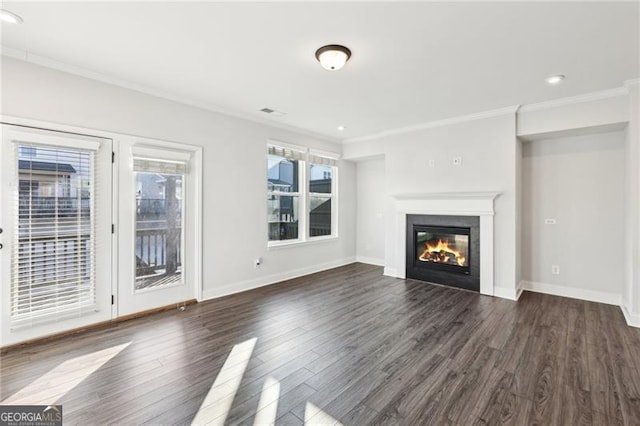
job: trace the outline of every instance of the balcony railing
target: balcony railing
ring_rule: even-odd
[[[272,241],[296,239],[298,238],[298,222],[280,222],[274,221],[268,223],[269,240]],[[331,235],[331,225],[330,224],[314,225],[310,225],[309,230],[309,234],[311,237],[322,236],[327,236]]]
[[[152,275],[169,274],[176,272],[167,270],[167,264],[175,265],[177,271],[181,266],[181,242],[179,238],[172,248],[168,246],[169,229],[138,229],[136,232],[136,243],[135,247],[136,263],[136,277],[138,279]],[[178,228],[170,231],[176,232],[179,236],[182,229]],[[168,256],[176,256],[172,259]]]
[[[25,218],[30,217],[41,218],[64,217],[88,216],[90,212],[90,197],[85,197],[81,198],[75,197],[53,197],[35,196],[28,194],[19,194],[19,218]]]

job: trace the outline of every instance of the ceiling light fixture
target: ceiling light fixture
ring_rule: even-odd
[[[554,85],[558,84],[565,79],[565,75],[559,74],[555,75],[554,75],[547,78],[544,80],[549,84]]]
[[[334,71],[341,69],[349,59],[351,56],[351,51],[347,47],[340,45],[327,45],[318,49],[315,53],[316,58],[323,68],[327,70]]]
[[[342,131],[343,131],[347,128],[346,127],[342,125],[338,125],[340,126],[337,126],[337,130]]]
[[[265,108],[260,109],[260,111],[271,116],[276,117],[281,117],[285,115],[286,113],[279,111],[276,110],[268,107],[263,107]]]
[[[24,21],[23,20],[20,16],[7,10],[1,9],[0,10],[0,19],[1,21],[13,24],[20,24]]]

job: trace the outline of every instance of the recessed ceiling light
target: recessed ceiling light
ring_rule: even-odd
[[[345,126],[341,125],[339,126],[337,126],[337,130],[342,131],[343,131],[347,128]]]
[[[561,82],[565,79],[565,75],[559,74],[548,77],[544,80],[549,84],[555,85],[560,83]]]
[[[285,115],[286,113],[279,111],[276,110],[268,107],[263,107],[265,108],[260,109],[260,111],[271,116],[276,117],[281,117]]]
[[[327,45],[318,49],[314,55],[323,68],[330,71],[335,71],[341,69],[349,59],[351,55],[351,51],[347,47],[340,45]]]
[[[23,22],[23,19],[18,15],[7,10],[1,9],[0,10],[0,19],[1,21],[13,24],[19,24]]]

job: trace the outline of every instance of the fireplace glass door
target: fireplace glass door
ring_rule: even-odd
[[[468,275],[470,262],[469,249],[470,228],[416,226],[414,229],[415,235],[415,257],[414,266],[421,267],[446,270],[452,272],[456,272]]]

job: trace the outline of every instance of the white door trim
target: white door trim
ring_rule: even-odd
[[[4,158],[9,149],[6,145],[11,137],[20,141],[24,140],[54,147],[68,147],[72,149],[83,148],[82,140],[86,140],[88,147],[95,150],[95,190],[93,194],[96,208],[93,215],[97,215],[110,201],[112,190],[112,173],[110,161],[113,138],[106,136],[98,136],[87,133],[71,132],[41,123],[19,123],[2,117],[0,121],[3,127],[3,139],[0,151],[0,161],[3,161],[0,192],[4,202],[17,187],[16,176],[12,176],[16,166],[9,166],[8,161],[13,161],[16,157]],[[4,205],[1,213],[5,231],[2,240],[4,247],[0,264],[0,274],[3,278],[3,285],[0,290],[3,294],[2,323],[0,346],[7,346],[110,320],[112,316],[109,298],[112,288],[112,280],[111,259],[104,259],[112,249],[106,247],[104,252],[97,253],[95,266],[97,308],[95,313],[45,322],[32,326],[22,327],[17,331],[10,329],[9,296],[10,290],[4,280],[10,272],[11,264],[9,259],[13,240],[13,223],[7,223],[16,219],[14,214],[4,210],[8,207]],[[96,245],[100,247],[111,243],[109,227],[112,218],[110,213],[99,218],[95,216],[96,226],[93,230]]]
[[[135,229],[135,211],[129,212],[127,201],[133,182],[128,179],[134,177],[132,169],[133,155],[141,146],[154,157],[172,152],[184,159],[189,158],[189,172],[186,179],[191,182],[184,188],[188,203],[183,214],[190,223],[193,219],[192,230],[189,224],[184,230],[187,243],[185,247],[188,262],[191,266],[187,271],[187,261],[183,269],[187,275],[189,291],[180,290],[180,286],[168,286],[157,289],[134,292],[132,286],[130,295],[131,302],[126,298],[129,293],[117,295],[116,299],[124,302],[118,304],[116,317],[129,315],[136,312],[148,310],[194,298],[200,302],[202,298],[202,147],[147,138],[121,135],[117,140],[117,151],[115,163],[119,165],[120,184],[122,185],[120,192],[113,195],[119,199],[119,226],[116,232],[121,246],[118,272],[120,276],[118,282],[119,290],[125,291],[132,276],[127,275],[135,272],[135,266],[130,263],[131,259],[122,257],[132,255],[136,241],[131,239],[129,232]],[[135,311],[134,301],[138,300],[139,310]],[[166,295],[153,294],[164,291]],[[166,303],[160,303],[163,299],[167,299]],[[147,299],[141,299],[147,294]]]
[[[168,148],[187,149],[191,150],[193,154],[192,164],[198,176],[194,189],[194,200],[193,204],[195,225],[194,246],[194,262],[193,281],[195,298],[199,301],[203,301],[202,263],[203,223],[203,146],[157,139],[153,139],[137,135],[133,135],[66,124],[0,114],[0,122],[6,124],[24,126],[64,132],[85,136],[109,139],[113,140],[113,150],[115,155],[119,155],[119,141],[128,138],[134,138],[139,141],[155,144],[159,143]],[[118,276],[118,241],[117,232],[112,237],[112,292],[116,304],[112,305],[112,318],[118,317],[117,302]],[[116,221],[118,209],[118,188],[119,183],[118,174],[118,161],[113,166],[112,216]],[[117,231],[119,223],[114,223]]]

